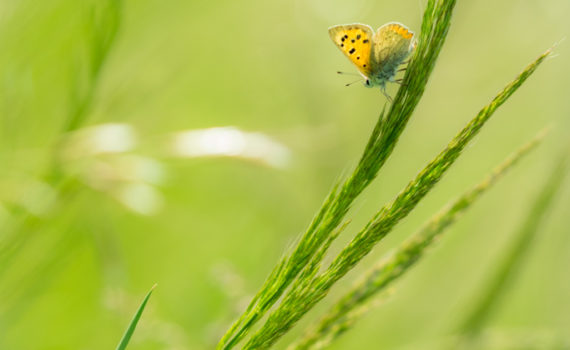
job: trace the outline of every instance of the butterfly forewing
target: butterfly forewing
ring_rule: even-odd
[[[368,77],[372,68],[370,60],[371,56],[371,51],[373,36],[372,28],[366,25],[360,24],[350,24],[346,25],[339,25],[329,28],[329,34],[332,40],[349,59],[364,75]]]

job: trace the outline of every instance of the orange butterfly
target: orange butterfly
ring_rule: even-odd
[[[364,85],[368,87],[379,86],[384,94],[391,101],[385,90],[387,82],[401,82],[394,79],[398,68],[415,48],[414,33],[400,23],[392,22],[381,26],[375,34],[370,26],[359,23],[333,26],[329,28],[329,34],[332,40],[339,48],[359,70],[364,79]]]

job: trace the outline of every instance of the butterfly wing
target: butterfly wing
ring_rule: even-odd
[[[407,27],[399,23],[391,22],[380,27],[373,37],[373,51],[371,57],[371,64],[375,70],[389,74],[396,71],[397,67],[403,63],[415,47],[414,38],[414,33],[410,31]]]
[[[372,68],[370,63],[372,42],[373,36],[373,31],[371,27],[366,25],[355,23],[356,24],[339,25],[330,27],[328,31],[331,38],[337,46],[349,59],[354,64],[355,64],[361,73],[368,77]]]

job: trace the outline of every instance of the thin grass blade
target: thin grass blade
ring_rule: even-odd
[[[156,286],[156,283],[150,290],[145,297],[136,312],[134,316],[115,350],[125,350],[133,334],[140,319],[148,301],[152,293]]]

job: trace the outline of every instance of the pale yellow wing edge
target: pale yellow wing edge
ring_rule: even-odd
[[[344,24],[332,26],[328,28],[328,31],[329,35],[333,41],[333,43],[335,39],[335,35],[341,30],[344,30],[350,27],[357,27],[367,32],[371,36],[369,37],[373,37],[374,33],[374,31],[372,27],[368,25],[360,23],[351,23],[349,24]]]

